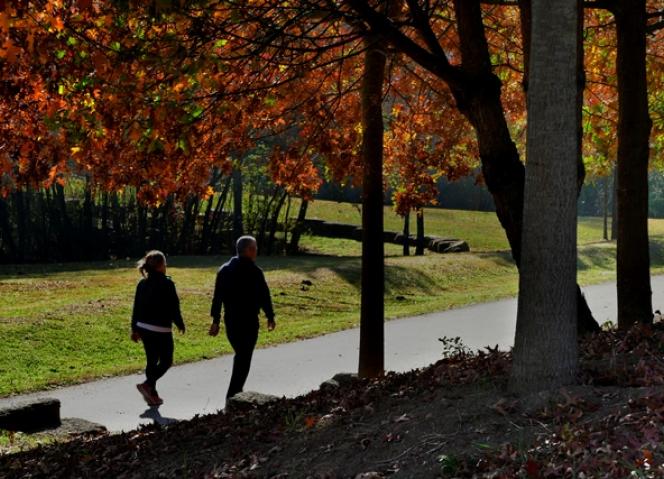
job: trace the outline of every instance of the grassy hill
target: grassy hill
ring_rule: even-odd
[[[509,248],[507,240],[495,213],[475,211],[453,210],[438,208],[425,208],[425,230],[426,234],[444,237],[453,237],[465,240],[469,243],[472,252],[484,252],[507,251]],[[361,224],[361,205],[318,200],[311,203],[308,212],[308,217],[359,225]],[[597,244],[603,242],[602,219],[594,217],[580,217],[578,223],[578,237],[579,245]],[[308,238],[304,244],[321,253],[343,253],[343,249],[334,247],[335,239],[329,244],[323,239]],[[403,219],[394,213],[391,207],[386,206],[384,213],[385,229],[399,231],[403,230]],[[664,219],[651,219],[649,225],[651,237],[655,239],[664,238]],[[388,255],[401,255],[401,246],[385,248]],[[358,243],[355,247],[351,247],[348,253],[359,254],[360,248]],[[411,233],[415,232],[415,216],[411,215]]]

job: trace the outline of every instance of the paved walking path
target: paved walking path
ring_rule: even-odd
[[[196,415],[216,412],[224,406],[223,398],[229,381],[232,357],[227,355],[214,359],[174,367],[159,383],[159,390],[166,402],[157,412],[147,409],[135,389],[135,384],[142,381],[141,374],[119,377],[8,399],[0,400],[0,406],[16,400],[40,397],[55,397],[62,401],[62,417],[77,417],[103,424],[111,431],[131,430],[141,424],[153,421],[164,422],[175,419],[187,419]],[[459,336],[468,347],[478,349],[488,345],[499,345],[502,349],[511,346],[514,334],[516,313],[516,299],[509,299],[457,309],[386,322],[386,369],[396,371],[404,371],[428,365],[440,358],[442,347],[437,338]],[[294,396],[317,388],[320,383],[339,372],[356,371],[360,330],[352,329],[315,338],[255,351],[250,377],[245,389],[278,395]],[[616,298],[614,282],[583,288],[590,306],[599,322],[616,319]],[[664,276],[653,277],[653,305],[655,309],[664,307]],[[279,327],[288,327],[288,320],[282,320]]]

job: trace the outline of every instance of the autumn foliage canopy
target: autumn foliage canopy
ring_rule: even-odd
[[[208,2],[115,2],[58,0],[54,1],[4,1],[0,5],[0,186],[4,194],[18,187],[47,185],[66,181],[72,175],[84,175],[103,191],[135,187],[140,199],[157,204],[170,194],[209,196],[211,171],[230,172],[236,161],[260,144],[268,149],[272,179],[293,196],[311,197],[325,178],[343,182],[358,181],[361,134],[359,87],[362,70],[363,36],[368,28],[344,2],[279,2],[271,0]],[[438,177],[457,178],[477,171],[478,149],[466,119],[459,113],[447,85],[387,43],[388,80],[384,86],[385,146],[385,172],[399,213],[434,201]],[[584,109],[585,155],[590,173],[606,174],[615,158],[616,93],[615,66],[615,30],[609,12],[587,9],[585,38],[587,83]],[[484,20],[493,68],[503,84],[502,102],[515,142],[522,148],[525,125],[522,47],[518,9],[509,5],[484,5]],[[661,30],[653,30],[649,38],[653,165],[658,165],[662,158],[664,121],[664,43]],[[432,28],[453,64],[461,57],[451,2],[439,1]]]

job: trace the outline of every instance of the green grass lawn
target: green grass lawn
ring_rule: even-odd
[[[0,349],[0,396],[139,370],[143,364],[142,348],[128,340],[129,320],[135,284],[139,278],[130,260],[56,265],[0,266],[0,336],[4,345]],[[387,276],[386,311],[389,318],[440,310],[511,296],[517,292],[517,274],[508,254],[502,233],[494,214],[430,209],[426,211],[427,233],[459,237],[469,241],[472,253],[445,255],[430,253],[423,257],[401,257],[399,245],[387,245],[386,272]],[[278,327],[274,333],[261,335],[260,346],[286,342],[357,326],[359,317],[360,244],[355,241],[305,237],[302,243],[308,250],[319,254],[291,258],[281,257],[259,258],[271,286],[277,313]],[[215,271],[226,257],[176,257],[169,260],[169,273],[177,284],[188,329],[186,336],[176,335],[176,361],[180,363],[208,358],[231,351],[224,337],[212,339],[206,335]],[[601,241],[601,223],[595,219],[581,219],[580,227],[579,278],[584,285],[614,278],[615,245]],[[359,223],[359,215],[352,206],[320,201],[312,204],[312,216]],[[653,273],[664,272],[664,221],[652,221],[653,239]],[[398,229],[400,221],[389,212],[386,217],[386,228]],[[309,279],[314,285],[303,289],[302,282]]]

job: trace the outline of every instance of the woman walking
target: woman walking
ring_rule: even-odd
[[[155,250],[147,253],[145,257],[138,262],[138,269],[143,278],[137,285],[131,324],[132,331],[131,338],[134,342],[142,341],[146,356],[145,381],[136,387],[150,407],[163,404],[163,400],[159,397],[156,387],[157,380],[161,378],[172,365],[174,348],[172,328],[173,323],[181,333],[185,334],[185,327],[181,313],[179,300],[174,283],[166,274],[166,259],[163,253]]]

